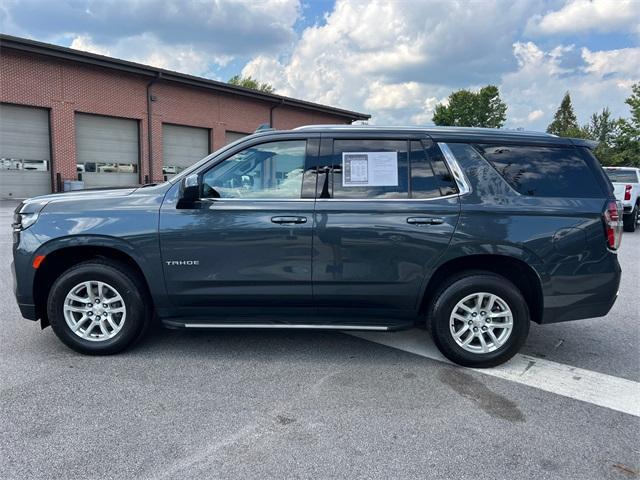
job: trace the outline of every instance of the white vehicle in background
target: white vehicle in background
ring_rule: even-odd
[[[614,187],[615,198],[623,204],[623,211],[624,231],[634,232],[639,222],[640,200],[640,168],[624,167],[605,167],[604,169]]]

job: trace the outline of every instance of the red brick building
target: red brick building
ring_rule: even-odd
[[[281,130],[307,124],[337,124],[369,119],[369,115],[233,86],[224,83],[85,52],[0,34],[0,197],[22,197],[60,190],[65,180],[83,180],[86,186],[122,185],[162,180],[240,136],[252,133],[259,125],[268,124]]]

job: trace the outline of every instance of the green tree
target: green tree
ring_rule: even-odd
[[[563,137],[573,137],[582,138],[588,136],[578,125],[577,119],[573,108],[569,92],[566,92],[560,105],[554,116],[552,123],[547,128],[547,133]]]
[[[615,138],[613,151],[611,161],[611,165],[620,165],[640,167],[640,83],[637,83],[632,86],[632,94],[624,101],[630,107],[631,117],[627,119],[621,119],[618,121],[619,135]]]
[[[507,106],[500,97],[498,88],[493,85],[488,85],[476,93],[465,89],[450,93],[447,104],[437,104],[432,121],[438,126],[457,126],[500,128],[505,123]]]
[[[603,165],[615,165],[640,167],[640,84],[634,84],[632,88],[632,94],[624,101],[631,109],[631,117],[627,119],[612,119],[609,108],[604,108],[601,113],[595,113],[591,116],[589,124],[584,126],[582,130],[586,137],[599,142],[595,154]]]
[[[500,128],[504,123],[506,119],[506,115],[507,105],[500,99],[498,87],[492,85],[488,85],[480,90],[477,101],[478,101],[477,115],[479,126],[483,127]]]
[[[632,85],[632,94],[624,101],[629,105],[631,112],[631,117],[628,122],[635,131],[636,140],[640,140],[639,135],[640,137],[640,83],[635,83],[637,84]]]
[[[620,120],[613,119],[609,108],[605,107],[602,112],[592,114],[589,124],[585,125],[582,130],[585,135],[585,137],[599,142],[595,150],[595,154],[602,164],[607,165],[611,163],[614,152],[613,144],[619,134],[620,129],[619,126]]]
[[[267,93],[274,93],[274,87],[267,83],[262,83],[255,79],[250,76],[244,77],[240,75],[236,75],[228,80],[229,84],[251,89]]]
[[[617,134],[618,126],[618,121],[611,117],[611,113],[608,107],[604,107],[602,112],[592,114],[589,124],[585,125],[583,129],[588,135],[589,138],[596,140],[602,143],[610,144]]]

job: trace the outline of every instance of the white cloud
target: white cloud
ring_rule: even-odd
[[[400,2],[338,0],[333,11],[326,18],[325,23],[307,28],[289,56],[261,55],[248,63],[242,72],[272,84],[279,93],[373,113],[372,124],[430,124],[435,105],[445,99],[451,91],[460,88],[476,89],[488,83],[498,84],[508,105],[507,126],[545,129],[565,92],[571,91],[576,109],[583,122],[591,113],[608,105],[615,115],[627,115],[624,100],[631,84],[639,75],[638,49],[595,51],[562,44],[545,49],[532,42],[513,41],[514,31],[530,17],[530,11],[497,1],[461,4],[435,1],[408,9]],[[487,69],[489,75],[477,74]]]
[[[640,77],[640,48],[630,48],[593,52],[586,48],[582,48],[582,56],[586,63],[585,71],[599,78],[603,78],[612,74],[619,74],[637,78]]]
[[[550,11],[543,15],[536,15],[532,17],[527,26],[528,33],[535,34],[573,34],[583,32],[633,32],[640,33],[640,1],[636,0],[568,0],[560,10]]]
[[[377,124],[416,121],[423,123],[430,119],[436,99],[445,99],[453,87],[480,86],[517,66],[511,52],[513,30],[530,16],[530,6],[503,0],[490,0],[474,3],[462,3],[439,0],[412,3],[410,8],[403,2],[376,0],[338,0],[324,23],[305,29],[289,55],[259,55],[243,68],[243,75],[250,75],[272,84],[279,93],[344,107],[374,111]]]
[[[204,51],[198,50],[191,45],[167,45],[151,34],[143,34],[137,36],[124,38],[108,45],[97,44],[90,36],[82,35],[74,37],[69,47],[98,54],[120,58],[165,69],[203,76],[213,76],[211,65],[224,66],[231,60],[232,56],[212,55]]]
[[[614,116],[628,116],[628,109],[623,100],[629,95],[631,84],[640,80],[640,48],[592,52],[584,47],[580,52],[581,63],[573,66],[562,66],[566,57],[578,52],[571,46],[561,46],[545,51],[532,42],[523,43],[517,42],[513,46],[514,54],[518,60],[518,69],[503,76],[500,86],[504,98],[509,106],[508,115],[508,125],[514,127],[524,127],[542,130],[546,128],[566,91],[570,92],[574,108],[580,122],[586,122],[590,115],[606,106],[610,108]]]
[[[120,0],[60,0],[53,2],[49,0],[4,0],[0,9],[0,21],[6,33],[57,43],[71,42],[73,47],[135,61],[140,61],[199,75],[210,71],[212,67],[224,65],[233,58],[244,58],[263,53],[276,53],[290,46],[296,37],[295,26],[301,14],[300,0],[139,0],[127,2]]]
[[[370,93],[364,104],[367,109],[378,110],[405,108],[415,104],[416,100],[424,98],[427,92],[425,86],[416,82],[409,82],[398,84],[385,84],[379,81],[374,81],[370,87]]]
[[[534,122],[539,119],[543,117],[544,113],[543,111],[538,109],[531,112],[527,115],[527,120],[530,122]]]
[[[111,50],[109,48],[100,46],[94,44],[90,36],[86,35],[79,35],[73,39],[70,45],[70,48],[106,56],[112,56]]]

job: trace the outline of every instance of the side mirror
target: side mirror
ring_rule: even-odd
[[[195,204],[200,198],[200,191],[198,178],[198,174],[192,174],[182,179],[181,183],[177,208],[194,208]]]

